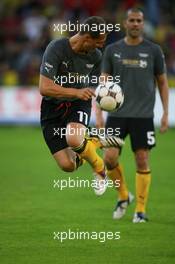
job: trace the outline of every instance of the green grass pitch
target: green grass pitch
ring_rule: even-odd
[[[65,264],[82,264],[97,263],[104,264],[109,263],[132,264],[166,264],[175,263],[175,165],[175,130],[171,128],[167,134],[161,135],[157,132],[157,146],[151,153],[152,182],[149,200],[148,211],[150,222],[145,224],[135,224],[131,222],[134,209],[134,202],[128,209],[127,215],[120,221],[112,220],[112,213],[116,198],[116,192],[111,188],[101,197],[96,197],[91,188],[65,189],[61,191],[53,186],[53,181],[70,177],[86,179],[92,177],[90,168],[87,164],[74,173],[67,174],[58,169],[45,144],[39,128],[0,128],[0,249],[0,264],[52,264],[56,263]],[[107,240],[103,243],[98,240],[66,240],[62,243],[54,237],[53,232],[67,231],[69,229],[76,231],[84,231],[95,232],[108,231],[115,232],[120,231],[120,240]],[[135,166],[128,140],[121,159],[124,166],[127,181],[131,191],[134,192],[135,180]]]

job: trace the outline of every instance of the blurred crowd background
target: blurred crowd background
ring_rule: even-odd
[[[0,86],[16,86],[14,85],[29,86],[38,85],[39,70],[43,53],[47,45],[52,39],[64,36],[70,36],[70,32],[65,32],[61,35],[59,31],[54,29],[54,24],[72,23],[82,22],[86,17],[94,15],[102,16],[108,23],[121,24],[126,10],[134,6],[142,8],[145,15],[145,34],[147,38],[161,45],[165,54],[169,83],[169,87],[175,87],[175,2],[171,0],[143,0],[141,1],[133,0],[66,0],[0,0]],[[123,29],[119,32],[111,32],[108,37],[106,45],[119,39],[124,35]]]

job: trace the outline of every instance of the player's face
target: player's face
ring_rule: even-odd
[[[84,42],[83,49],[88,52],[88,51],[92,50],[96,48],[103,48],[104,45],[106,40],[107,35],[105,34],[100,34],[98,38],[92,38],[88,33]]]
[[[126,34],[132,38],[136,38],[142,35],[144,26],[144,21],[143,14],[142,12],[138,12],[134,13],[135,12],[130,12],[129,11],[128,16],[124,24],[124,26],[126,30]]]

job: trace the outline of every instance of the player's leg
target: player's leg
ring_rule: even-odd
[[[135,213],[134,217],[133,222],[143,222],[147,221],[147,218],[145,214],[146,210],[146,206],[148,198],[149,190],[151,179],[151,172],[149,168],[148,160],[149,156],[149,150],[147,149],[138,149],[135,151],[136,171],[136,204]]]
[[[79,100],[73,103],[69,116],[67,124],[66,135],[66,139],[67,143],[74,151],[80,155],[82,159],[86,160],[91,166],[93,168],[94,174],[98,187],[94,188],[97,195],[101,195],[105,190],[107,185],[107,181],[105,171],[104,161],[96,152],[97,147],[115,146],[122,145],[122,140],[119,138],[104,138],[97,140],[96,139],[92,140],[92,137],[87,137],[85,136],[89,122],[91,110],[91,102],[83,102]]]
[[[118,161],[119,155],[119,149],[115,148],[109,148],[111,149],[106,149],[105,152],[104,159],[107,170],[107,176],[112,180],[114,185],[117,192],[118,199],[117,200],[113,214],[113,218],[116,219],[120,219],[125,215],[128,205],[133,201],[134,197],[128,190],[125,180],[123,170],[121,166]]]
[[[126,186],[124,177],[123,172],[120,165],[119,164],[119,157],[121,150],[122,149],[116,148],[109,148],[105,150],[105,152],[104,159],[107,170],[107,174],[109,178],[113,180],[115,187],[117,182],[119,182],[120,186],[115,188],[118,190],[119,200],[126,200],[128,197],[128,191]],[[126,128],[126,120],[121,118],[117,118],[108,116],[106,123],[106,131],[110,130],[108,128],[112,129],[114,136],[116,131],[118,132],[120,137],[124,139],[125,138],[127,133]]]
[[[91,101],[84,101],[78,100],[72,103],[72,105],[71,110],[69,114],[67,125],[67,129],[66,138],[67,143],[74,151],[76,153],[84,160],[85,160],[90,164],[93,169],[96,178],[94,190],[97,195],[99,195],[103,194],[106,189],[107,185],[107,181],[105,171],[103,159],[96,153],[96,149],[97,147],[95,143],[91,140],[86,138],[85,135],[86,134],[89,123],[91,111]]]
[[[145,214],[146,210],[146,206],[148,198],[149,190],[151,179],[151,172],[149,166],[148,157],[149,159],[149,150],[147,149],[138,149],[135,151],[136,171],[136,205],[135,212],[138,214]]]
[[[146,213],[146,207],[149,193],[149,189],[151,180],[151,173],[149,165],[149,156],[150,150],[154,145],[155,147],[155,135],[153,121],[151,118],[147,118],[143,119],[142,118],[138,119],[134,119],[132,127],[138,128],[136,129],[132,129],[131,132],[131,137],[132,151],[133,149],[135,155],[136,169],[136,205],[135,212],[133,220],[133,222],[137,223],[138,222],[145,222],[148,220],[145,213]]]
[[[97,195],[101,195],[105,191],[107,186],[107,182],[105,172],[104,162],[102,158],[96,153],[96,147],[94,143],[92,141],[85,138],[86,131],[86,127],[83,124],[79,123],[72,122],[67,125],[67,130],[66,137],[67,143],[72,149],[75,153],[79,154],[81,158],[87,161],[91,166],[94,172],[96,177],[98,177],[98,186],[95,187],[95,191]]]
[[[72,150],[68,145],[66,141],[66,124],[65,122],[66,118],[57,117],[57,118],[45,121],[42,121],[42,129],[44,138],[47,145],[53,157],[56,161],[58,165],[61,169],[65,171],[70,172],[76,169],[80,166],[82,165],[82,161],[81,157]]]
[[[72,122],[67,125],[67,132],[66,136],[67,144],[77,153],[90,164],[95,172],[100,172],[104,170],[104,163],[102,157],[101,159],[97,153],[96,154],[96,149],[94,145],[91,141],[86,139],[85,136],[86,132],[86,128],[83,124],[79,123]]]
[[[120,164],[119,163],[119,156],[121,152],[121,149],[117,148],[109,148],[105,150],[104,159],[107,170],[107,176],[113,181],[115,188],[117,192],[118,199],[115,208],[113,215],[113,218],[118,219],[119,219],[124,216],[127,207],[129,203],[133,200],[133,196],[128,192],[128,189],[126,184],[124,175],[123,170]],[[127,120],[122,118],[108,117],[107,120],[106,125],[106,129],[111,128],[114,130],[112,131],[117,131],[120,133],[119,136],[124,139],[125,138],[127,134],[126,123]]]
[[[128,190],[125,181],[123,171],[121,167],[121,165],[119,165],[119,160],[118,162],[119,154],[120,150],[116,148],[109,148],[105,150],[104,155],[104,159],[107,170],[107,174],[110,179],[112,179],[113,182],[115,187],[118,192],[119,201],[120,200],[127,200],[128,198]]]
[[[57,152],[53,154],[53,156],[56,161],[58,165],[62,170],[67,172],[71,172],[77,169],[82,163],[80,159],[79,155],[77,155],[73,150],[69,148],[65,148],[65,149],[58,151]]]

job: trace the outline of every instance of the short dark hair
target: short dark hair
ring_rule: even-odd
[[[84,20],[83,23],[82,23],[79,31],[80,35],[83,35],[87,33],[93,38],[97,38],[103,33],[107,33],[106,23],[104,19],[102,17],[96,16],[91,16]],[[103,28],[103,32],[102,33],[102,29],[101,31],[102,27]]]
[[[137,7],[133,7],[129,9],[128,9],[126,13],[126,18],[125,16],[126,20],[128,18],[128,14],[131,13],[142,13],[144,17],[144,13],[142,9]]]

